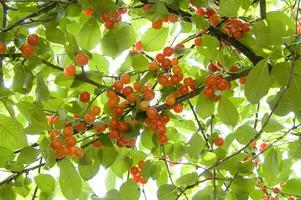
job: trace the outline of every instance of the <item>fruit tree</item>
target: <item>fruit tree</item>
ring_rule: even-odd
[[[146,199],[156,200],[294,200],[301,199],[301,0],[88,0],[0,0],[0,200],[29,199],[49,200],[53,199],[134,200]]]

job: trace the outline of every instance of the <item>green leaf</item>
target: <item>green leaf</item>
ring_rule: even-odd
[[[196,109],[197,113],[200,117],[204,119],[212,115],[214,111],[214,102],[211,100],[207,98],[203,95],[199,95],[198,100],[196,105]]]
[[[253,103],[254,104],[259,102],[261,98],[265,96],[269,90],[272,84],[270,75],[269,74],[268,63],[268,59],[264,59],[257,63],[255,67],[251,69],[250,73],[249,73],[245,87],[245,94],[249,102]]]
[[[41,78],[43,77],[39,75],[38,74],[37,79],[36,93],[38,101],[43,101],[47,102],[49,98],[50,94],[48,88],[48,87],[45,82],[43,78]]]
[[[9,117],[8,117],[4,115],[0,115],[0,139],[1,137],[0,143],[0,147],[4,147],[9,149],[13,151],[17,149],[20,149],[26,146],[27,144],[27,140],[24,129],[21,124],[16,121],[15,121]]]
[[[278,156],[278,152],[274,148],[270,148],[272,149],[266,151],[264,154],[265,159],[264,160],[262,171],[263,176],[268,184],[271,185],[275,185],[273,184],[277,183],[278,171],[278,162],[279,164]]]
[[[65,41],[65,39],[64,34],[62,30],[53,25],[50,25],[46,27],[46,33],[45,31],[46,39],[49,41],[55,43],[64,45]]]
[[[119,191],[118,191],[114,189],[110,190],[109,190],[103,198],[93,198],[92,196],[92,200],[117,200],[121,199],[121,195],[120,195]]]
[[[122,177],[125,172],[127,172],[132,164],[132,159],[128,156],[123,153],[124,154],[119,154],[117,158],[116,157],[115,161],[111,167],[111,168],[117,176]]]
[[[235,126],[239,119],[239,114],[235,105],[224,96],[223,95],[218,105],[218,114],[222,122],[228,125]]]
[[[51,193],[55,191],[55,180],[51,175],[45,174],[38,174],[34,179],[39,189],[43,192],[47,193]]]
[[[244,1],[240,0],[221,0],[219,6],[219,14],[222,16],[232,17],[236,17],[239,9],[240,8],[240,4]]]
[[[132,59],[132,68],[137,72],[141,72],[147,70],[149,66],[149,60],[142,54],[136,54],[131,57]]]
[[[189,173],[182,176],[176,180],[176,184],[180,186],[184,186],[191,185],[197,182],[198,180],[198,174],[195,172],[191,172],[193,173]]]
[[[121,200],[138,200],[140,196],[140,190],[139,186],[130,179],[123,183],[120,188]]]
[[[195,133],[191,138],[187,144],[186,143],[185,150],[189,156],[194,157],[199,157],[200,152],[203,150],[205,144],[204,143],[204,139],[197,133]]]
[[[1,186],[0,189],[0,200],[14,200],[18,197],[17,196],[15,192],[11,186],[5,185],[3,186]]]
[[[202,36],[202,45],[196,48],[198,49],[199,54],[207,58],[208,59],[215,59],[217,57],[220,44],[217,38],[210,36],[206,34]]]
[[[169,29],[167,28],[163,28],[157,29],[149,28],[143,35],[141,39],[142,45],[144,50],[147,51],[157,51],[162,49],[165,45],[169,33]]]
[[[154,146],[153,142],[152,141],[153,133],[152,131],[148,129],[144,129],[144,131],[142,133],[141,138],[141,142],[144,147],[148,149],[152,149]]]
[[[91,179],[98,173],[100,166],[100,165],[99,161],[95,161],[97,160],[91,162],[93,162],[93,163],[89,165],[80,165],[79,163],[78,168],[79,173],[83,180],[87,180],[86,181]]]
[[[30,164],[36,161],[38,154],[38,150],[33,147],[29,146],[24,148],[23,148],[20,153],[17,159],[18,162],[21,163],[26,164]]]
[[[265,132],[272,133],[283,130],[285,128],[280,122],[275,119],[271,117],[268,122],[264,129]],[[265,124],[268,117],[268,113],[267,113],[263,116],[262,120],[262,124]]]
[[[251,141],[251,139],[253,139],[257,133],[257,131],[255,129],[248,125],[243,125],[236,129],[236,130],[234,134],[235,134],[236,140],[240,143],[245,145]]]
[[[15,94],[7,88],[3,87],[0,87],[0,100],[8,97],[9,96]]]
[[[206,20],[204,16],[193,15],[191,18],[192,22],[195,24],[197,29],[207,29],[209,26],[209,24],[207,20]]]
[[[102,165],[106,168],[110,167],[114,162],[118,155],[118,153],[115,148],[114,146],[110,147],[106,147],[102,148],[100,152],[102,153],[103,157],[102,161]]]
[[[176,199],[178,195],[177,192],[177,187],[175,185],[165,184],[163,185],[161,185],[158,190],[157,193],[158,200],[169,200]]]
[[[74,166],[69,159],[64,159],[60,161],[59,161],[58,165],[60,169],[60,173],[59,182],[63,195],[68,199],[73,200],[77,199],[81,193],[82,186],[81,179],[79,175]]]
[[[100,28],[97,22],[94,18],[91,18],[91,19],[87,21],[81,29],[80,33],[79,34],[79,45],[84,49],[90,50],[94,48],[100,42],[101,34]]]
[[[1,168],[5,167],[5,165],[9,162],[13,161],[14,157],[14,153],[10,150],[8,148],[0,147],[0,166]]]
[[[71,34],[67,32],[65,34],[65,39],[66,37],[64,47],[67,54],[68,54],[69,58],[73,60],[74,59],[76,54],[79,50],[79,48],[75,37]]]
[[[132,26],[128,24],[124,23],[119,23],[116,27],[109,31],[105,34],[101,41],[102,48],[104,55],[110,56],[114,58],[121,54],[122,52],[130,47],[135,43],[136,39],[136,35],[134,30]]]
[[[282,186],[281,192],[286,193],[292,195],[299,195],[300,197],[301,193],[301,189],[300,191],[301,185],[301,179],[293,178],[294,179],[290,179],[283,185]]]
[[[30,92],[32,88],[34,77],[34,76],[30,70],[22,68],[22,67],[19,66],[14,68],[14,72],[15,76],[13,78],[13,86],[12,84],[13,91],[20,92],[18,93],[26,94]]]

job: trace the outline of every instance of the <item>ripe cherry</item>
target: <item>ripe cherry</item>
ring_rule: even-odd
[[[174,49],[171,47],[165,47],[163,50],[163,55],[167,57],[171,56],[174,52]]]
[[[128,96],[133,92],[133,88],[131,86],[127,86],[123,88],[122,93],[123,95],[127,97]]]
[[[71,64],[67,66],[64,70],[64,75],[68,77],[71,77],[75,75],[76,73],[76,67],[73,65]]]
[[[95,149],[98,149],[102,147],[104,145],[98,140],[97,140],[93,142],[92,145]]]
[[[149,103],[146,101],[141,101],[139,105],[139,107],[142,111],[146,111],[148,108],[149,107]]]
[[[114,114],[117,116],[122,116],[123,114],[124,108],[120,106],[116,106],[114,109]]]
[[[132,94],[131,92],[131,94],[127,96],[126,100],[131,104],[132,103],[136,103],[137,99],[138,99],[138,95],[137,94],[133,92]]]
[[[152,22],[152,28],[155,29],[160,29],[162,27],[163,21],[160,19],[157,20]]]
[[[23,55],[27,57],[32,57],[34,53],[34,47],[32,45],[28,44],[23,44],[25,45],[22,45],[20,49],[22,54]]]
[[[102,109],[98,106],[92,106],[91,109],[91,114],[95,115],[95,116],[100,114],[101,110]]]
[[[214,142],[216,146],[220,147],[223,146],[224,142],[224,139],[220,137],[218,137]]]
[[[218,14],[214,14],[210,16],[209,21],[212,26],[217,26],[220,22],[220,16]]]
[[[145,160],[140,160],[138,163],[138,168],[141,169],[143,168],[145,162],[143,161]]]
[[[88,113],[84,115],[84,119],[86,123],[92,123],[95,119],[95,115],[91,114],[92,113]]]
[[[208,98],[210,98],[214,97],[215,92],[213,88],[211,87],[205,87],[204,91],[204,95]]]
[[[153,90],[149,89],[147,90],[145,90],[144,93],[144,99],[148,101],[150,101],[155,98],[155,92]]]
[[[113,84],[113,88],[118,91],[121,91],[122,90],[124,85],[122,84],[124,84],[123,81],[119,80],[116,80]]]
[[[165,69],[169,69],[169,68],[171,65],[171,60],[167,58],[165,58],[161,64],[162,68]]]
[[[267,149],[268,145],[267,143],[262,143],[260,146],[260,152],[263,152]]]
[[[63,130],[63,134],[65,137],[69,137],[73,135],[73,128],[70,126],[65,126]]]
[[[215,65],[211,63],[208,65],[208,70],[214,73],[215,72],[218,70],[218,67]]]
[[[129,74],[125,73],[123,73],[122,75],[121,73],[120,80],[121,81],[123,82],[121,83],[128,84],[129,84],[131,80],[131,76]]]
[[[139,171],[138,167],[134,166],[130,168],[130,172],[132,176],[135,176],[139,174],[140,173],[140,169]]]
[[[197,8],[196,13],[196,15],[203,16],[204,16],[206,12],[204,8],[200,7],[201,8]]]
[[[178,16],[175,14],[172,13],[168,14],[168,22],[173,23],[177,22],[178,20]]]
[[[216,88],[221,91],[228,90],[232,87],[231,86],[230,82],[225,79],[218,79],[216,82]]]
[[[92,9],[84,9],[83,11],[84,15],[88,16],[92,16],[94,12],[94,10]]]
[[[79,158],[83,157],[84,153],[82,149],[78,147],[74,146],[76,147],[73,147],[72,154],[75,156],[73,157]]]
[[[40,40],[39,36],[36,34],[32,34],[28,35],[27,39],[27,43],[33,46],[35,46],[39,44]]]
[[[149,119],[153,119],[157,117],[158,112],[156,108],[154,107],[148,107],[146,111],[147,115],[147,116]]]
[[[87,64],[88,64],[89,60],[89,59],[88,55],[82,52],[78,52],[80,53],[77,53],[76,58],[76,62],[78,65],[83,66]]]
[[[80,101],[84,103],[86,103],[90,101],[90,96],[89,92],[85,91],[84,91],[80,93]]]
[[[82,133],[86,131],[87,127],[87,125],[83,122],[78,122],[75,127],[75,130],[80,133]]]
[[[6,50],[6,44],[2,41],[0,41],[0,54],[5,54]]]
[[[157,62],[162,63],[163,63],[164,59],[165,61],[165,56],[162,54],[160,53],[156,55],[156,58]]]
[[[120,132],[116,130],[111,130],[109,133],[109,137],[112,139],[116,139],[120,136]]]
[[[245,84],[247,80],[247,76],[243,76],[245,77],[240,77],[239,80],[240,85],[241,84]]]
[[[167,105],[171,106],[175,104],[175,97],[173,95],[169,95],[166,99],[165,101]]]
[[[202,42],[202,39],[201,38],[197,38],[194,40],[194,44],[197,46],[201,46]]]
[[[181,113],[183,110],[184,109],[183,104],[179,103],[176,104],[172,106],[173,110],[177,113]]]
[[[156,72],[159,68],[158,64],[156,64],[158,63],[154,61],[150,63],[149,66],[149,71]]]
[[[166,135],[164,134],[160,134],[162,135],[159,135],[158,139],[160,144],[166,144],[168,140]]]
[[[76,145],[76,138],[73,136],[69,136],[71,137],[66,137],[65,140],[65,145],[68,147],[72,147]]]
[[[271,190],[273,190],[273,192],[277,194],[280,193],[280,188],[276,187],[275,187]]]

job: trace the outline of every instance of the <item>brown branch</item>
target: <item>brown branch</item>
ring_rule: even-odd
[[[43,14],[48,11],[56,7],[57,3],[55,2],[49,2],[51,3],[47,3],[43,5],[43,6],[33,13],[30,14],[18,20],[14,23],[12,25],[8,26],[0,31],[5,32],[6,32],[12,29],[21,24],[25,21],[31,18],[39,16],[41,14]]]
[[[260,11],[261,19],[265,19],[267,14],[266,11],[266,0],[260,0],[259,5],[260,3]]]

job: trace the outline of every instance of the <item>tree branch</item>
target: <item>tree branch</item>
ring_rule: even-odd
[[[261,19],[265,19],[266,17],[266,0],[260,0],[259,4],[260,2],[260,11]]]

